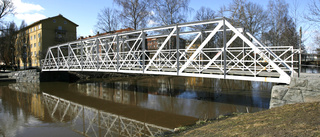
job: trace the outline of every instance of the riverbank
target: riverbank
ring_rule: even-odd
[[[315,103],[292,104],[267,110],[254,113],[248,113],[224,119],[225,120],[216,120],[207,122],[204,126],[192,128],[191,129],[170,135],[168,136],[320,136],[320,101]]]

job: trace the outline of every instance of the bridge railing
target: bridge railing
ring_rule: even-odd
[[[54,46],[49,48],[46,57],[43,61],[42,68],[43,71],[93,71],[108,72],[137,73],[187,76],[217,78],[245,80],[290,83],[290,75],[294,74],[293,64],[295,63],[293,55],[296,53],[292,46],[280,46],[268,47],[264,45],[249,33],[245,33],[242,28],[235,28],[224,18],[219,20],[213,20],[180,24],[121,33],[96,37],[91,39],[86,39]],[[200,26],[212,26],[205,29],[194,29]],[[185,39],[190,39],[187,43]]]

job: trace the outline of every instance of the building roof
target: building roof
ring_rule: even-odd
[[[128,28],[117,30],[109,32],[103,33],[101,33],[97,32],[99,33],[93,36],[90,36],[83,38],[80,39],[87,39],[96,37],[104,35],[111,35],[117,33],[125,32],[129,31],[133,31],[134,29],[129,27]]]
[[[60,14],[59,15],[51,17],[37,21],[31,24],[24,28],[28,28],[34,25],[44,21],[58,17],[61,17],[68,21],[77,26],[80,26],[70,20],[66,18]]]

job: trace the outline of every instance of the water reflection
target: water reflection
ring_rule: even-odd
[[[83,135],[86,136],[151,136],[161,134],[167,131],[172,131],[172,129],[167,128],[132,119],[119,115],[110,113],[91,107],[80,104],[55,96],[45,93],[40,93],[38,92],[40,88],[39,84],[21,83],[7,85],[9,87],[0,87],[0,135],[5,136],[17,136],[21,135],[26,136],[37,136],[37,134],[28,132],[31,129],[39,129],[35,132],[41,133],[41,130],[50,128],[55,130],[61,132],[62,135],[75,136]],[[70,131],[78,134],[70,134]],[[57,130],[57,127],[61,129]]]
[[[269,108],[270,92],[272,87],[272,83],[240,81],[198,78],[177,77],[165,76],[148,77],[144,76],[143,77],[108,79],[100,79],[76,83],[50,82],[38,84],[32,84],[16,83],[5,86],[0,86],[0,135],[7,136],[43,136],[43,134],[52,134],[56,136],[60,133],[65,136],[77,136],[81,135],[88,136],[128,136],[131,134],[137,136],[153,135],[161,132],[170,130],[176,127],[195,123],[199,119],[214,118],[224,114],[236,112],[253,112],[263,110]]]
[[[251,112],[259,111],[269,107],[270,92],[272,87],[271,83],[241,81],[223,80],[216,79],[196,78],[174,77],[162,76],[160,77],[142,77],[130,79],[113,80],[95,81],[80,83],[73,85],[77,90],[73,91],[84,95],[102,99],[118,103],[137,106],[143,108],[151,109],[163,112],[189,116],[202,119],[203,118],[214,118],[222,114],[237,112],[247,112],[247,110]]]
[[[170,129],[143,122],[110,113],[106,112],[76,103],[54,96],[49,94],[43,93],[43,99],[48,109],[50,115],[55,121],[59,121],[69,123],[73,131],[77,132],[86,136],[149,136],[160,135],[164,133],[162,132],[169,131],[173,131]]]
[[[319,73],[320,71],[320,67],[318,66],[304,66],[301,68],[301,72],[306,73]]]
[[[38,122],[34,119],[44,120],[44,107],[41,102],[41,98],[39,94],[36,93],[39,91],[39,84],[11,84],[8,86],[1,86],[0,89],[0,128],[0,135],[5,136],[16,136],[17,132],[25,129],[24,126],[27,125],[31,125]],[[32,114],[35,117],[31,117]],[[13,91],[9,89],[15,90]],[[18,91],[20,92],[13,92]]]

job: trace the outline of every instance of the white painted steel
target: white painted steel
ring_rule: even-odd
[[[293,68],[295,51],[292,46],[279,46],[267,47],[249,33],[244,33],[242,28],[234,28],[228,21],[224,19],[216,20],[178,24],[170,26],[152,28],[143,30],[126,32],[116,34],[100,36],[88,39],[84,39],[54,46],[49,48],[44,60],[42,60],[42,71],[86,71],[109,72],[134,73],[166,75],[173,75],[199,77],[214,78],[221,78],[241,80],[260,81],[282,83],[290,83],[291,75],[295,72]],[[209,43],[219,44],[218,37],[222,36],[224,24],[227,35],[226,47],[215,46],[219,48],[208,47]],[[178,48],[171,45],[176,36],[182,38],[188,37],[190,43]],[[149,39],[159,39],[158,48],[149,50],[147,44]],[[200,25],[212,25],[214,28],[203,30],[194,30]],[[203,42],[199,37],[203,37]],[[241,41],[241,45],[236,44]],[[224,61],[226,64],[226,69],[224,66]],[[225,25],[222,21],[225,20]]]

